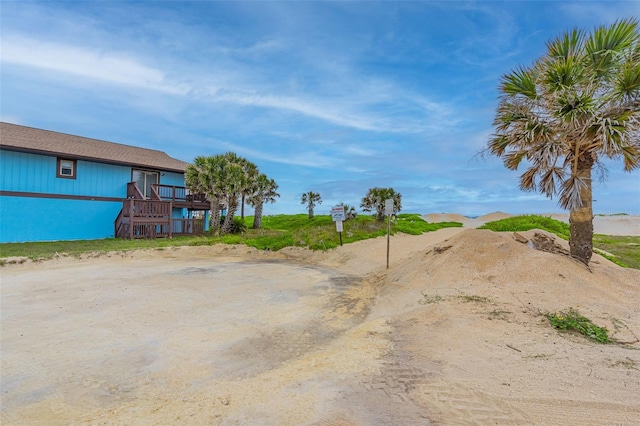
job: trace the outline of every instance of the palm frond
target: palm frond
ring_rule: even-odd
[[[504,93],[512,96],[521,95],[534,100],[537,96],[534,70],[530,68],[519,67],[510,74],[503,76],[500,90]]]
[[[634,62],[630,61],[626,62],[622,67],[615,81],[615,89],[614,94],[624,99],[629,99],[638,98],[640,95],[640,59]]]
[[[497,134],[489,141],[488,148],[491,153],[497,156],[502,156],[510,144],[510,140],[504,135]]]
[[[527,154],[527,150],[520,150],[518,151],[513,151],[508,153],[503,156],[503,162],[506,167],[511,170],[516,170],[521,162]]]
[[[577,56],[582,50],[584,39],[584,31],[577,29],[573,29],[572,31],[566,32],[559,37],[547,43],[548,54],[551,58],[558,59],[565,59]]]
[[[535,178],[539,171],[536,167],[531,167],[524,172],[520,177],[520,183],[519,188],[524,191],[532,191],[536,190],[536,183]]]
[[[559,167],[551,167],[546,172],[542,174],[539,184],[540,191],[548,197],[551,198],[557,193],[556,182],[564,180],[565,173],[563,169]]]
[[[583,202],[581,198],[581,192],[588,184],[580,177],[571,175],[562,182],[560,192],[559,203],[561,207],[567,210],[576,210],[582,206]]]
[[[638,31],[638,21],[634,19],[626,19],[617,21],[609,27],[601,26],[595,29],[585,44],[585,51],[590,62],[598,78],[605,76],[608,72],[620,59],[620,53],[629,49],[639,42],[640,37]]]
[[[637,168],[640,168],[640,150],[635,146],[630,145],[622,148],[622,152],[624,168],[625,171],[629,172]]]

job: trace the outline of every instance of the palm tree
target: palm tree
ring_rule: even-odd
[[[275,198],[281,196],[275,191],[279,188],[274,180],[269,178],[263,174],[259,174],[251,187],[251,192],[247,199],[248,204],[254,207],[254,216],[253,229],[260,229],[262,226],[262,222],[263,204],[267,202],[271,203],[275,202]]]
[[[528,68],[520,67],[503,77],[500,87],[501,95],[494,124],[496,132],[488,143],[487,151],[501,158],[508,169],[516,170],[524,159],[528,168],[520,177],[520,189],[527,191],[539,191],[550,198],[558,194],[559,205],[570,212],[570,254],[587,265],[593,251],[592,170],[603,157],[622,160],[625,172],[640,167],[640,37],[637,19],[625,19],[617,22],[608,27],[599,27],[590,35],[578,30],[567,32],[547,44],[547,53]]]
[[[320,194],[312,191],[303,194],[301,200],[301,204],[306,204],[307,206],[309,219],[312,219],[314,215],[314,208],[317,204],[321,204],[322,202]]]
[[[355,207],[353,206],[348,205],[344,203],[341,203],[338,205],[343,206],[345,214],[345,220],[355,219],[357,217],[357,213]]]
[[[376,187],[369,189],[365,197],[363,197],[360,207],[366,212],[375,210],[377,219],[380,220],[384,220],[385,210],[385,201],[388,199],[394,199],[394,213],[398,212],[402,209],[401,200],[402,196],[392,188],[382,188]]]
[[[224,154],[207,157],[196,157],[193,164],[187,167],[185,180],[187,188],[191,191],[205,193],[211,202],[211,212],[210,227],[215,232],[219,230],[223,233],[229,233],[233,226],[235,213],[238,207],[238,201],[241,195],[246,192],[257,174],[257,168],[254,164],[232,152],[228,152]],[[220,228],[220,203],[226,204],[227,212],[224,222]]]
[[[242,164],[248,179],[249,183],[245,188],[241,196],[241,218],[244,219],[244,210],[246,198],[252,195],[253,188],[252,185],[259,176],[259,172],[257,167],[255,164],[244,159],[242,159]]]
[[[231,232],[233,227],[235,214],[237,210],[240,198],[250,185],[253,178],[254,169],[257,173],[257,168],[254,164],[232,152],[227,152],[224,156],[225,165],[222,175],[222,181],[221,185],[224,190],[225,200],[227,204],[227,213],[222,228],[222,234]]]
[[[195,158],[194,163],[188,166],[186,170],[185,179],[186,186],[192,193],[202,193],[206,195],[210,202],[210,229],[217,233],[220,227],[220,204],[224,197],[224,193],[221,184],[221,173],[224,167],[225,162],[222,155],[208,157],[200,156]]]

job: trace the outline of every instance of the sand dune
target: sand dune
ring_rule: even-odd
[[[593,221],[595,234],[613,235],[640,236],[640,216],[636,215],[596,215]],[[515,216],[510,214],[502,212],[495,212],[475,218],[470,218],[459,214],[451,213],[436,213],[426,214],[422,216],[427,222],[435,223],[451,221],[462,223],[465,228],[476,228],[488,222]],[[569,214],[561,213],[541,213],[540,216],[549,217],[569,224]]]

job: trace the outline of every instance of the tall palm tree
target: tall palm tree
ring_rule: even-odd
[[[224,189],[225,198],[227,205],[227,213],[222,228],[222,233],[229,233],[233,227],[235,214],[239,204],[239,199],[247,190],[254,178],[254,170],[257,174],[257,168],[254,164],[232,152],[228,152],[223,156],[226,163],[223,171],[222,180],[222,185]]]
[[[307,204],[306,208],[308,209],[308,215],[309,219],[312,219],[314,215],[314,208],[317,204],[321,204],[322,202],[320,194],[310,191],[303,194],[301,200],[301,204]]]
[[[251,187],[251,192],[247,199],[248,204],[254,207],[254,216],[253,229],[260,229],[262,226],[263,205],[267,202],[271,203],[275,202],[275,198],[281,196],[275,191],[279,188],[274,180],[269,178],[263,174],[259,174]]]
[[[640,167],[640,36],[637,19],[625,19],[606,27],[601,26],[590,34],[577,30],[570,31],[547,43],[547,53],[530,67],[520,67],[503,77],[500,87],[501,95],[494,124],[496,132],[488,143],[487,151],[502,158],[506,168],[514,170],[524,161],[528,167],[520,177],[520,189],[528,191],[538,190],[550,198],[557,194],[560,207],[570,211],[570,254],[587,265],[593,251],[592,170],[603,157],[622,160],[625,172]]]
[[[224,197],[224,191],[221,182],[221,176],[225,162],[222,155],[208,157],[200,156],[195,158],[194,163],[188,166],[186,171],[185,178],[186,187],[191,191],[195,193],[204,193],[210,201],[210,229],[217,233],[220,227],[220,204]]]
[[[244,219],[244,210],[246,198],[252,195],[253,189],[253,184],[259,176],[259,172],[257,166],[253,163],[243,158],[242,164],[245,172],[247,176],[248,182],[241,196],[241,218]]]

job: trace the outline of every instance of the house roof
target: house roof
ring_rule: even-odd
[[[10,150],[61,156],[71,159],[85,159],[109,163],[142,167],[160,170],[184,172],[189,164],[180,160],[172,158],[162,151],[142,148],[94,139],[7,123],[0,121],[0,148]]]

